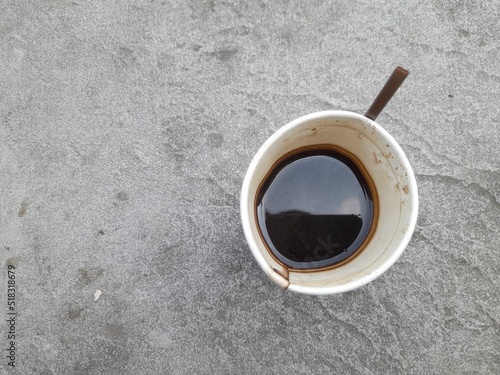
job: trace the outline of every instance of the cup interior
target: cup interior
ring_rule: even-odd
[[[257,261],[269,277],[283,287],[293,291],[310,294],[329,294],[343,292],[357,288],[371,281],[387,270],[398,258],[404,250],[411,237],[416,223],[418,207],[418,195],[416,181],[411,167],[400,146],[382,127],[373,121],[356,113],[341,111],[325,111],[311,114],[295,120],[281,128],[266,141],[252,160],[244,180],[241,195],[241,216],[245,235],[250,248]],[[269,252],[259,232],[256,214],[256,203],[258,188],[277,161],[294,150],[315,145],[329,145],[340,148],[353,155],[362,165],[373,183],[378,203],[378,214],[373,233],[361,252],[350,261],[338,267],[308,271],[291,269],[276,261]]]

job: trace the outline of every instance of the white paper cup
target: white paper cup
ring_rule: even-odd
[[[401,148],[389,133],[374,121],[356,113],[344,111],[324,111],[310,114],[292,121],[273,134],[262,146],[252,160],[243,182],[240,205],[242,223],[245,236],[252,253],[265,273],[280,286],[296,292],[319,295],[341,293],[361,287],[379,276],[395,263],[406,247],[410,240],[416,224],[418,212],[418,195],[415,177],[408,160]],[[268,173],[280,158],[294,150],[312,145],[331,145],[342,149],[353,155],[361,163],[373,182],[378,200],[378,215],[374,230],[361,252],[351,260],[337,267],[311,270],[294,270],[276,261],[267,248],[259,232],[256,213],[257,190]]]

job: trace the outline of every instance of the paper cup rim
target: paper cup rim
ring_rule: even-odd
[[[411,196],[407,229],[396,248],[388,258],[374,271],[364,276],[347,281],[345,284],[319,287],[305,286],[294,284],[288,286],[289,290],[305,294],[320,295],[333,294],[351,291],[369,283],[377,278],[385,272],[394,264],[404,251],[411,239],[416,226],[418,215],[418,190],[414,172],[403,150],[396,141],[384,128],[374,121],[354,112],[338,110],[330,110],[311,113],[298,118],[281,127],[265,141],[254,156],[246,172],[242,186],[240,200],[240,213],[244,234],[253,256],[264,271],[270,278],[279,284],[275,272],[262,255],[260,248],[250,229],[252,224],[249,219],[248,211],[255,208],[248,206],[250,185],[257,166],[273,144],[292,129],[310,121],[329,118],[347,117],[371,124],[397,154],[407,173],[408,185]]]

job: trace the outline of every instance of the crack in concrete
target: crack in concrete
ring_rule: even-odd
[[[487,189],[476,182],[469,183],[463,179],[451,176],[438,174],[431,175],[429,174],[416,174],[416,178],[426,179],[432,181],[440,180],[446,184],[451,184],[460,185],[470,191],[472,190],[475,194],[487,200],[494,206],[500,210],[500,202],[494,194]]]
[[[485,280],[491,285],[495,287],[498,287],[492,279],[487,275],[483,273],[479,267],[472,265],[470,261],[463,257],[458,256],[451,252],[441,250],[440,248],[433,243],[432,239],[428,237],[422,232],[421,228],[417,227],[414,233],[414,237],[418,240],[419,239],[427,244],[432,247],[433,250],[442,254],[448,257],[455,265],[460,266],[467,267],[475,273],[480,277]]]

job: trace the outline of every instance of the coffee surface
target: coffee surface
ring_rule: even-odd
[[[313,149],[297,153],[278,163],[273,169],[259,189],[257,197],[257,212],[259,229],[269,249],[277,259],[290,268],[299,269],[308,269],[326,267],[345,261],[355,254],[369,234],[374,217],[374,208],[373,195],[366,180],[361,171],[354,162],[340,152],[329,149]]]

